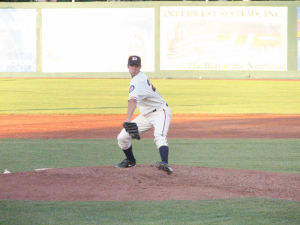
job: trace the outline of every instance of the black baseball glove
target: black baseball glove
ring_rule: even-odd
[[[134,139],[140,140],[140,137],[137,124],[133,122],[124,122],[123,125],[124,129],[125,127],[126,132],[128,132],[130,136]]]

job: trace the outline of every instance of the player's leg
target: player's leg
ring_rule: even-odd
[[[169,173],[173,173],[173,170],[168,164],[169,148],[167,140],[167,135],[169,128],[169,127],[171,120],[171,111],[167,108],[166,108],[161,111],[155,112],[152,119],[153,120],[154,130],[154,140],[156,145],[159,150],[161,160],[162,161],[157,163],[157,167],[166,171]]]
[[[131,141],[132,139],[123,127],[117,138],[119,147],[121,148],[124,153],[126,157],[127,158],[117,165],[117,167],[124,168],[125,168],[137,165],[136,164],[136,160],[133,153]],[[152,126],[144,116],[140,115],[139,116],[135,118],[132,122],[136,122],[139,130],[140,135],[141,134],[152,128]]]
[[[128,134],[124,128],[123,128],[117,137],[119,147],[121,148],[126,157],[123,161],[119,163],[116,167],[121,168],[126,168],[131,167],[136,165],[136,160],[135,158],[132,150],[131,139],[130,135]]]
[[[151,122],[146,117],[142,115],[139,115],[139,116],[135,118],[132,122],[135,122],[136,123],[138,127],[139,133],[141,135],[150,129],[154,127],[153,126]]]
[[[150,120],[152,123],[154,127],[154,140],[156,145],[159,150],[163,162],[169,163],[168,162],[168,153],[169,149],[168,147],[167,136],[171,119],[171,112],[168,107],[164,109],[156,112],[151,115],[151,119]]]

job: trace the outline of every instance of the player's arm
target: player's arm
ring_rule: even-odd
[[[137,103],[135,98],[132,98],[128,100],[128,108],[127,117],[125,121],[126,122],[130,122],[136,108],[136,105]]]

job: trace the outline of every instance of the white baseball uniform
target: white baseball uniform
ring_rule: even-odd
[[[129,99],[136,99],[137,103],[137,107],[141,114],[132,121],[136,122],[139,129],[139,133],[142,134],[152,128],[154,128],[154,140],[156,145],[158,149],[162,146],[168,146],[167,135],[171,119],[171,111],[165,101],[148,79],[147,75],[142,72],[140,72],[131,79],[129,90]],[[118,136],[118,144],[120,148],[124,150],[129,148],[131,145],[131,138],[129,134],[123,128]]]

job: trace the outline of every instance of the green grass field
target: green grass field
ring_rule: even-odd
[[[207,167],[230,168],[267,171],[276,172],[300,173],[300,139],[206,139],[170,139],[170,163],[180,165],[203,166]],[[116,139],[28,139],[0,139],[0,173],[6,168],[13,172],[22,171],[28,171],[40,168],[59,168],[83,166],[91,166],[114,165],[125,157],[118,147]],[[159,160],[159,153],[151,139],[147,139],[134,142],[134,149],[138,164],[152,164]]]
[[[232,113],[236,114],[261,113],[286,114],[300,114],[300,81],[247,80],[159,80],[154,79],[152,82],[163,96],[171,107],[173,114],[196,113],[217,113],[221,114]],[[0,114],[113,114],[125,114],[127,111],[127,103],[129,83],[129,79],[0,79]]]
[[[144,224],[188,224],[244,224],[268,224],[296,225],[300,224],[300,202],[296,202],[277,199],[253,198],[237,199],[202,200],[196,201],[106,202],[101,201],[81,202],[12,201],[0,200],[0,224],[38,224]],[[154,80],[152,82],[167,101],[174,114],[202,113],[221,114],[250,114],[254,113],[283,114],[300,114],[300,81],[244,80]],[[0,114],[125,114],[127,110],[127,102],[129,79],[0,79]],[[171,164],[280,172],[300,174],[300,139],[177,139],[170,139],[169,143],[171,148],[170,159]],[[40,168],[57,168],[89,166],[114,165],[124,158],[118,147],[115,139],[100,140],[92,139],[83,140],[79,139],[0,139],[0,174],[6,168],[13,172],[28,171]],[[152,140],[147,139],[134,143],[135,153],[139,164],[151,164],[159,159],[159,154]]]
[[[282,200],[258,198],[246,198],[242,199],[238,199],[190,201],[166,201],[144,202],[50,202],[28,201],[0,201],[0,224],[10,225],[13,224],[31,225],[36,224],[44,224],[59,225],[63,224],[82,225],[97,225],[101,224],[118,225],[165,225],[169,224],[174,225],[231,225],[235,224],[250,225],[275,225],[298,225],[300,220],[300,203]]]

